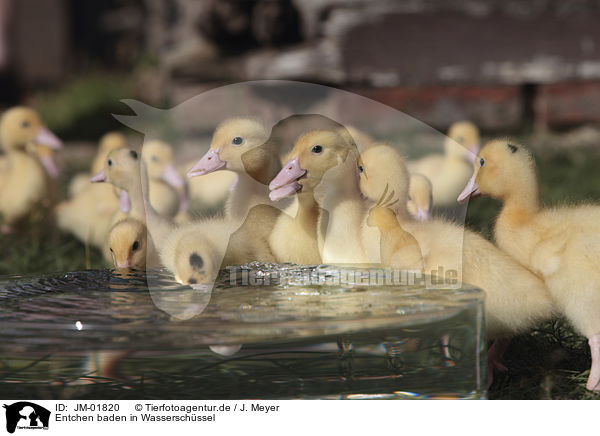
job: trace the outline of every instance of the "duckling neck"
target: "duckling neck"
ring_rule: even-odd
[[[297,194],[298,208],[295,219],[304,225],[306,231],[310,234],[316,234],[316,227],[315,223],[317,222],[320,211],[320,209],[314,198],[313,194],[309,192],[305,193],[302,192]]]
[[[268,185],[259,182],[245,172],[236,172],[238,178],[232,189],[231,193],[227,202],[227,215],[235,220],[244,220],[249,210],[254,206],[258,204],[269,204],[268,193]]]
[[[143,163],[142,164],[140,175],[140,183],[134,183],[126,189],[130,197],[131,205],[130,215],[145,222],[155,246],[160,249],[169,233],[173,229],[171,223],[162,218],[153,208],[150,203],[149,194],[149,183],[147,173]]]
[[[507,224],[513,226],[517,226],[530,220],[534,215],[538,213],[540,209],[538,189],[536,185],[535,187],[529,190],[514,192],[502,199],[504,203],[504,206],[498,218],[499,223]]]

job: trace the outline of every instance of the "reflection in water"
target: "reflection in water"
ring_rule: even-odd
[[[161,398],[303,398],[426,397],[445,396],[476,398],[486,395],[480,369],[483,361],[482,293],[471,288],[424,290],[420,283],[410,286],[375,286],[351,281],[334,285],[305,283],[307,275],[335,276],[337,271],[330,266],[300,267],[292,265],[253,264],[222,272],[204,312],[188,320],[176,320],[155,306],[147,285],[184,306],[186,293],[198,291],[178,285],[162,270],[117,272],[87,271],[42,277],[5,277],[0,280],[0,354],[3,362],[0,373],[3,397],[88,398],[138,398],[150,396]],[[119,379],[106,379],[93,364],[103,357],[120,357],[111,361],[118,365]],[[261,286],[245,286],[243,270],[261,278]],[[95,383],[85,386],[78,385],[85,374]],[[89,358],[89,352],[104,351]]]

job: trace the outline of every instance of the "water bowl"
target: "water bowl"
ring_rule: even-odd
[[[4,398],[57,399],[135,399],[144,398],[177,399],[367,399],[456,398],[479,399],[486,397],[484,293],[471,286],[427,289],[424,276],[413,279],[386,277],[384,272],[357,268],[343,269],[326,266],[271,265],[255,263],[223,271],[213,289],[193,289],[176,284],[162,269],[143,272],[88,271],[39,277],[13,276],[0,278],[0,394]],[[186,317],[172,315],[184,313],[198,294],[208,301],[199,313]],[[166,311],[158,307],[180,308]]]

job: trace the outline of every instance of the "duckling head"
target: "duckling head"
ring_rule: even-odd
[[[344,176],[344,171],[336,171],[336,169],[346,167],[350,161],[354,171],[359,172],[356,163],[359,159],[358,149],[355,144],[351,142],[349,134],[341,130],[316,130],[308,132],[300,136],[289,155],[289,160],[278,174],[271,182],[269,186],[271,191],[270,198],[274,201],[290,196],[297,192],[313,192],[325,177]],[[349,181],[339,180],[340,184]]]
[[[201,235],[195,235],[181,239],[175,251],[175,280],[180,283],[186,285],[209,284],[215,281],[217,277],[221,263],[217,261],[215,248]]]
[[[409,192],[407,206],[408,212],[416,219],[420,221],[426,221],[431,217],[432,197],[432,186],[430,181],[427,177],[420,174],[411,174],[410,179]]]
[[[90,179],[93,182],[108,182],[119,188],[126,190],[130,189],[135,183],[140,183],[140,161],[138,153],[134,150],[126,148],[121,148],[111,151],[106,159],[104,168],[97,174]]]
[[[112,228],[109,234],[109,247],[115,268],[136,268],[140,269],[146,267],[146,261],[148,242],[148,238],[146,226],[140,221],[132,218],[127,218],[116,223]]]
[[[242,155],[265,143],[269,136],[265,127],[258,121],[247,118],[234,118],[225,121],[219,125],[215,131],[208,151],[187,173],[189,178],[210,173],[222,169],[251,174],[255,171],[256,167],[263,165],[266,158],[270,158],[265,149],[265,154],[260,153],[254,154],[242,160]]]
[[[157,140],[153,140],[145,143],[142,149],[142,159],[146,166],[149,179],[159,179],[163,180],[170,185],[176,188],[183,188],[185,184],[183,179],[176,170],[173,161],[173,151],[170,145],[162,141]]]
[[[28,144],[33,143],[51,148],[57,150],[61,148],[62,143],[51,131],[46,128],[37,112],[31,108],[19,106],[10,109],[5,112],[0,120],[0,141],[5,150],[16,149],[25,150]]]
[[[480,135],[477,126],[471,122],[467,121],[462,121],[454,123],[450,126],[447,137],[444,144],[446,155],[460,159],[464,159],[472,163],[474,162],[480,147]]]
[[[116,149],[126,147],[127,141],[125,135],[119,132],[108,132],[100,138],[98,151],[91,168],[92,174],[98,173],[104,166],[107,157],[110,152]]]
[[[537,196],[538,186],[534,159],[529,151],[517,143],[505,140],[495,140],[486,144],[481,150],[474,165],[474,173],[463,191],[458,198],[458,202],[464,202],[479,195],[487,195],[504,201],[510,197],[517,195],[522,197],[532,192]]]
[[[392,146],[378,143],[365,150],[361,155],[362,164],[359,166],[360,178],[360,187],[361,193],[371,201],[378,202],[383,196],[393,194],[393,198],[397,200],[401,205],[406,205],[408,198],[409,175],[403,158]]]

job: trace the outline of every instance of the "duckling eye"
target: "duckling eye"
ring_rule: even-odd
[[[409,194],[408,197],[408,201],[412,201],[412,198]]]
[[[30,122],[28,121],[22,121],[21,126],[24,128],[28,128],[30,126]]]
[[[232,141],[232,144],[240,146],[243,142],[243,138],[238,136],[239,137],[234,137]]]
[[[320,145],[314,145],[312,149],[311,148],[312,153],[316,154],[320,154],[323,150],[323,147]]]
[[[114,253],[113,249],[111,248],[113,247],[109,247],[111,253]]]
[[[483,167],[485,163],[485,162],[484,158],[481,158],[480,161],[480,167]]]
[[[137,241],[135,241],[132,246],[132,251],[134,251],[138,250],[139,246],[139,242]]]
[[[154,162],[158,162],[158,157],[154,155],[154,156],[151,157],[151,160]]]
[[[359,167],[359,173],[363,173],[364,172],[364,168],[361,164]]]
[[[108,166],[112,166],[113,163],[111,159],[109,159],[107,163],[108,163]]]
[[[189,284],[196,284],[197,282],[197,280],[195,278],[191,277],[188,281]]]
[[[138,155],[136,151],[134,150],[130,150],[130,154],[132,157],[132,158],[137,160],[138,159]]]

